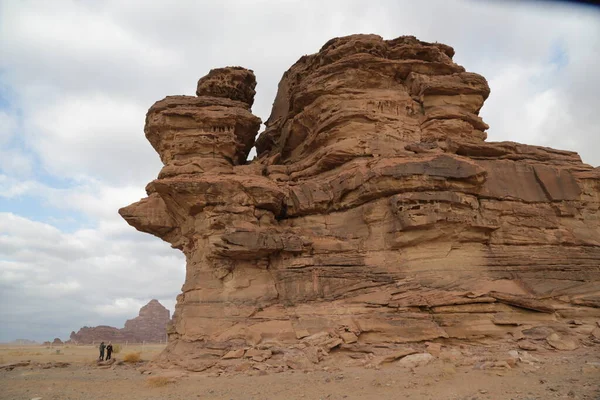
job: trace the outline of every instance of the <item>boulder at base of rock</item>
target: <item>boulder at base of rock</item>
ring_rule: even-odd
[[[563,337],[556,333],[552,333],[554,334],[549,335],[546,339],[549,345],[558,350],[565,350],[569,351],[577,349],[579,346],[575,340],[568,338]]]
[[[417,353],[419,354],[414,354],[404,357],[397,362],[398,365],[409,368],[413,368],[426,365],[435,359],[435,357],[429,353]]]
[[[538,345],[532,341],[528,340],[520,340],[518,343],[518,347],[523,350],[532,351],[540,350],[539,349],[539,345]]]
[[[245,352],[245,350],[243,349],[239,349],[235,350],[232,350],[225,354],[222,358],[225,359],[238,359],[243,357]]]

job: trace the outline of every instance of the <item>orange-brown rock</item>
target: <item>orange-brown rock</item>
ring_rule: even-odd
[[[170,320],[170,311],[166,308],[156,299],[152,299],[151,301],[140,309],[138,316],[125,322],[123,331],[127,333],[131,333],[141,339],[138,341],[157,342],[163,342],[166,338],[166,327]]]
[[[166,338],[166,331],[167,325],[170,321],[170,311],[163,306],[159,301],[154,299],[140,309],[138,316],[125,322],[125,326],[121,329],[109,326],[103,325],[95,327],[83,327],[77,333],[72,332],[70,336],[70,341],[80,344],[87,344],[112,341],[120,343],[129,342],[133,343],[152,342],[164,342]]]
[[[134,228],[160,237],[185,253],[188,271],[169,331],[169,345],[158,361],[199,371],[252,356],[282,368],[307,368],[335,352],[354,356],[372,352],[382,359],[411,350],[402,344],[447,339],[509,341],[526,339],[544,346],[563,340],[572,347],[589,336],[600,313],[600,169],[582,163],[577,153],[509,142],[485,143],[487,125],[478,114],[490,92],[486,79],[454,63],[452,47],[405,37],[387,41],[376,35],[356,35],[329,40],[318,53],[303,57],[284,74],[265,130],[256,141],[258,159],[245,163],[261,121],[250,113],[255,83],[253,72],[236,67],[213,70],[198,83],[198,97],[172,96],[158,102],[147,113],[145,133],[165,164],[158,178],[147,186],[148,197],[119,211]],[[569,329],[566,320],[578,318],[585,328]]]

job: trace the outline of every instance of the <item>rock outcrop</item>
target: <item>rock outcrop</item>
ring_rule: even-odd
[[[140,309],[138,316],[125,322],[123,330],[126,334],[130,332],[141,340],[137,341],[156,342],[162,342],[166,340],[166,329],[167,325],[170,321],[170,311],[163,306],[158,300],[154,299]]]
[[[70,341],[80,344],[87,344],[111,341],[121,343],[128,342],[132,343],[151,342],[164,342],[166,338],[167,326],[170,321],[170,311],[163,306],[159,301],[154,299],[140,309],[138,317],[126,321],[123,329],[103,325],[95,327],[83,327],[76,333],[71,331]]]
[[[401,344],[451,340],[532,341],[558,343],[557,333],[576,343],[588,341],[600,312],[600,170],[582,163],[577,153],[509,142],[485,142],[487,125],[478,114],[490,92],[486,79],[452,62],[454,50],[445,44],[422,42],[410,36],[387,41],[376,35],[356,35],[329,40],[318,53],[300,58],[283,76],[265,130],[256,141],[257,159],[245,163],[261,121],[250,112],[256,83],[252,71],[234,67],[213,70],[198,82],[197,97],[170,96],[154,104],[147,113],[145,134],[165,164],[157,179],[147,184],[148,197],[118,211],[129,224],[141,231],[156,235],[186,254],[187,274],[169,330],[169,345],[158,361],[198,371],[243,359],[288,368],[307,368],[334,353],[358,358],[372,352],[385,361],[416,352]],[[580,325],[566,324],[576,317]]]

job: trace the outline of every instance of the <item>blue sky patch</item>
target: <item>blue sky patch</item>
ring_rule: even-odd
[[[567,48],[563,40],[556,40],[551,46],[550,48],[549,61],[552,65],[556,66],[558,70],[562,69],[567,66],[569,61]]]
[[[62,209],[54,207],[48,204],[42,199],[26,195],[24,196],[18,196],[11,198],[0,197],[0,211],[10,212],[14,214],[31,220],[48,224],[53,226],[65,233],[72,233],[79,229],[94,226],[93,221],[89,220],[83,214],[70,210]]]

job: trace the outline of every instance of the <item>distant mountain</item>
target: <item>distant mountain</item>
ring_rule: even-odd
[[[167,324],[170,320],[170,311],[163,306],[158,300],[154,299],[140,309],[138,317],[125,321],[125,327],[121,329],[114,327],[103,325],[95,327],[82,327],[77,333],[73,331],[70,336],[70,341],[75,343],[84,344],[98,343],[102,341],[106,342],[110,341],[115,342],[161,342],[166,340],[166,328]]]
[[[17,339],[9,343],[9,344],[20,345],[38,345],[39,343],[33,340],[25,339]]]

